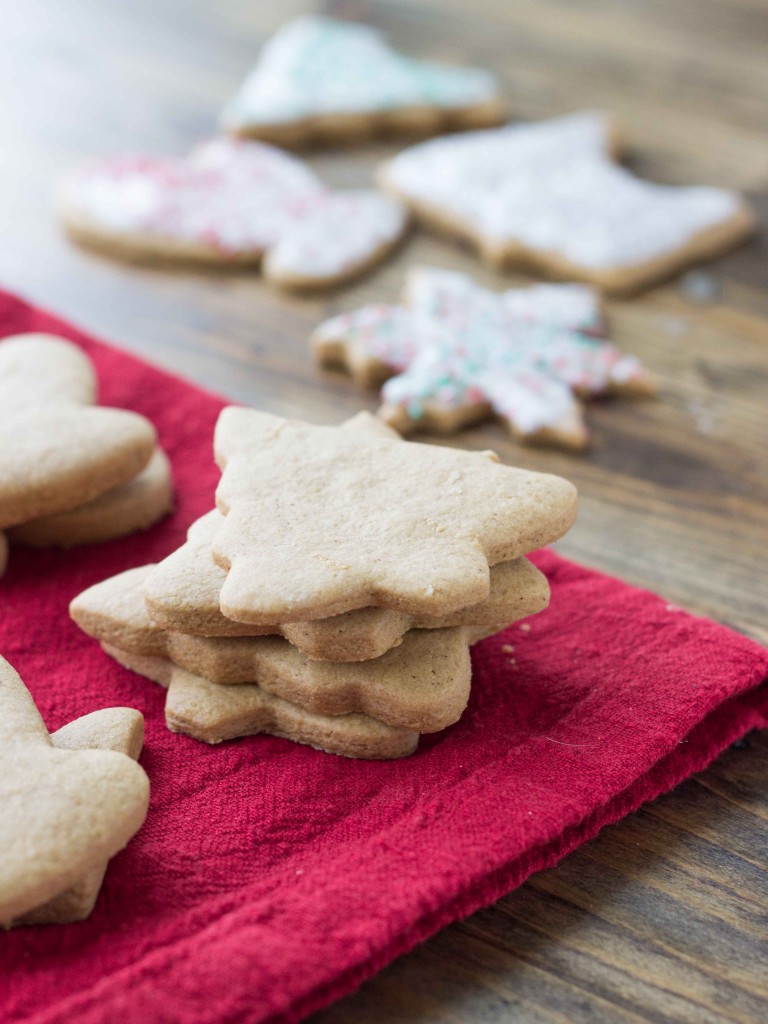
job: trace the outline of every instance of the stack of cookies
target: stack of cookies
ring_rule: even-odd
[[[0,529],[6,529],[11,543],[66,547],[111,539],[148,527],[172,509],[172,488],[169,462],[157,444],[155,429],[147,419],[133,412],[96,406],[96,377],[89,359],[80,348],[58,337],[29,333],[0,342]],[[6,537],[0,532],[0,562],[4,564],[7,547]]]
[[[318,427],[246,409],[230,408],[222,412],[216,429],[215,454],[223,473],[216,495],[217,508],[192,524],[185,544],[160,563],[130,570],[84,591],[70,605],[73,619],[122,664],[167,687],[166,720],[169,729],[212,743],[264,731],[334,753],[363,758],[393,758],[413,753],[421,733],[438,731],[457,721],[468,702],[471,680],[470,644],[546,607],[550,593],[544,576],[522,555],[561,536],[574,521],[576,490],[561,478],[502,466],[491,452],[473,453],[407,442],[367,413],[336,427]]]

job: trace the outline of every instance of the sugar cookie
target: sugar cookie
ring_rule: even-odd
[[[66,725],[50,736],[55,748],[72,750],[89,749],[109,750],[124,754],[136,761],[141,753],[144,737],[144,719],[139,711],[123,707],[113,707],[90,713]],[[16,919],[13,925],[68,923],[82,920],[90,915],[99,894],[108,863],[104,863],[92,869],[72,887],[42,906]]]
[[[409,59],[391,49],[376,30],[366,26],[319,16],[302,16],[284,25],[262,48],[257,64],[221,115],[222,128],[233,133],[291,147],[314,142],[351,142],[382,134],[426,134],[448,128],[479,127],[499,123],[506,113],[494,77],[484,70]]]
[[[428,141],[403,151],[381,170],[380,181],[392,193],[407,202],[428,226],[470,241],[490,267],[533,270],[548,277],[589,282],[611,293],[632,293],[695,262],[722,254],[747,237],[755,228],[755,216],[738,193],[716,188],[667,186],[642,181],[610,159],[616,132],[605,118],[595,113],[581,113],[539,123],[512,125]]]
[[[421,733],[439,731],[460,718],[469,697],[471,671],[468,644],[502,629],[507,623],[406,632],[401,644],[375,660],[347,663],[311,662],[286,640],[278,637],[206,638],[166,630],[151,623],[144,604],[143,585],[152,566],[144,566],[105,580],[78,595],[70,605],[70,615],[83,630],[103,644],[142,656],[166,658],[176,665],[219,685],[258,684],[263,690],[308,711],[328,715],[367,714],[390,725],[411,729]]]
[[[64,548],[116,539],[147,528],[173,510],[173,493],[170,464],[164,452],[157,447],[150,460],[141,472],[131,480],[100,495],[83,505],[69,511],[35,519],[12,528],[9,532],[11,542],[37,547],[59,547]]]
[[[571,526],[576,512],[576,488],[559,477],[503,466],[494,454],[461,451],[403,441],[368,414],[361,414],[338,427],[319,427],[250,410],[231,407],[222,411],[215,430],[214,453],[223,473],[216,494],[217,506],[226,516],[211,545],[214,561],[228,573],[221,590],[220,608],[227,617],[257,625],[317,619],[373,605],[420,616],[446,615],[488,599],[490,591],[489,565],[511,560],[558,538]]]
[[[120,157],[93,161],[77,170],[63,183],[58,206],[64,227],[74,240],[118,258],[141,261],[179,261],[235,265],[260,265],[268,279],[289,288],[329,287],[359,274],[387,255],[403,235],[408,218],[401,202],[369,189],[334,191],[326,188],[308,167],[294,157],[263,143],[217,138],[196,147],[187,158]]]
[[[0,658],[0,839],[4,855],[0,861],[0,926],[39,920],[63,920],[68,912],[79,913],[84,909],[83,898],[110,857],[123,848],[145,820],[150,787],[144,771],[126,754],[109,749],[78,749],[77,733],[91,743],[98,728],[93,721],[75,729],[54,745],[25,685],[8,663]],[[135,749],[135,717],[131,714],[129,726],[122,734]],[[68,892],[74,888],[79,890],[67,910]],[[110,714],[112,736],[120,732]],[[34,913],[47,906],[38,919]],[[63,899],[58,908],[50,902]]]
[[[324,619],[276,625],[256,626],[230,620],[220,611],[220,592],[227,574],[211,560],[211,543],[222,521],[221,514],[215,510],[192,524],[185,544],[152,569],[144,582],[144,597],[150,617],[157,625],[172,631],[214,637],[230,637],[281,634],[310,659],[333,662],[364,661],[379,657],[398,644],[408,630],[507,623],[535,614],[545,608],[549,599],[549,587],[543,574],[524,558],[495,565],[490,572],[490,594],[487,600],[443,617],[419,617],[383,608],[365,608]]]
[[[651,380],[638,361],[607,342],[598,293],[584,285],[537,285],[496,293],[475,284],[466,274],[422,267],[409,273],[404,306],[373,305],[324,321],[312,334],[311,343],[316,360],[323,366],[343,366],[360,384],[370,385],[389,378],[383,387],[380,417],[403,433],[418,428],[448,433],[494,413],[505,420],[513,434],[522,440],[576,449],[584,448],[588,437],[579,397],[609,393],[635,396],[653,393]]]
[[[356,758],[387,759],[409,756],[418,745],[418,734],[405,729],[394,728],[364,714],[351,714],[332,716],[314,714],[271,695],[257,685],[225,686],[218,685],[174,665],[168,659],[132,654],[104,644],[106,652],[126,667],[167,688],[166,722],[170,730],[213,744],[241,737],[264,733],[280,737],[330,753]]]
[[[32,519],[70,510],[135,477],[149,461],[156,442],[155,428],[143,417],[124,410],[95,407],[95,376],[89,360],[77,346],[58,338],[42,334],[29,334],[0,341],[0,527],[8,527]]]

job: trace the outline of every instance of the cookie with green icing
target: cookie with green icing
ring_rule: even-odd
[[[518,439],[573,449],[583,448],[588,439],[581,398],[608,393],[636,396],[652,393],[652,382],[636,358],[624,354],[607,341],[598,293],[584,285],[537,285],[497,293],[481,287],[463,273],[423,268],[410,272],[403,306],[375,304],[322,322],[310,339],[315,358],[323,366],[341,366],[365,387],[383,383],[380,417],[403,433],[418,429],[451,432],[494,413],[505,421]]]
[[[427,134],[446,129],[477,127],[500,123],[505,113],[495,78],[485,70],[409,58],[394,51],[376,30],[363,25],[320,16],[303,16],[284,25],[262,48],[258,62],[222,112],[221,123],[224,131],[289,146],[299,146],[313,141],[336,142],[357,140],[379,134],[408,133]]]

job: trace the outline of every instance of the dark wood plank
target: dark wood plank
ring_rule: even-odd
[[[231,397],[281,413],[330,423],[376,402],[337,375],[317,374],[307,357],[306,335],[322,316],[369,301],[395,299],[410,263],[437,263],[472,272],[493,287],[504,283],[458,248],[421,234],[367,281],[326,297],[299,299],[279,295],[253,275],[150,271],[124,267],[76,250],[63,241],[51,213],[51,193],[61,172],[88,153],[132,148],[178,153],[213,130],[218,106],[239,82],[264,36],[305,4],[160,0],[30,0],[3,9],[4,59],[0,67],[0,128],[5,142],[0,167],[4,212],[0,280],[104,336]],[[315,1018],[319,1024],[406,1022],[756,1022],[768,1019],[765,942],[768,931],[768,741],[754,738],[743,749],[731,750],[706,772],[623,822],[499,903],[438,935],[348,998]],[[703,270],[697,288],[679,281],[609,308],[614,337],[657,373],[661,395],[652,403],[598,403],[589,413],[595,444],[583,458],[518,447],[493,423],[445,443],[496,448],[507,461],[566,474],[580,486],[583,507],[577,526],[560,546],[563,552],[664,594],[672,602],[714,617],[765,641],[768,637],[768,593],[761,568],[768,545],[768,463],[765,413],[768,375],[768,254],[765,236]],[[534,119],[584,107],[609,108],[627,126],[632,167],[659,181],[721,184],[746,189],[764,219],[768,216],[768,12],[764,0],[514,0],[373,0],[335,0],[325,9],[373,22],[412,54],[485,64],[500,74],[517,116]],[[312,153],[312,164],[333,184],[364,184],[395,145],[378,144],[342,153]]]

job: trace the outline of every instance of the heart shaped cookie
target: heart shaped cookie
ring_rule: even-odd
[[[56,337],[42,334],[19,335],[0,342],[0,527],[7,527],[43,516],[71,510],[138,475],[150,458],[157,440],[154,429],[147,419],[129,411],[92,406],[96,391],[95,374],[88,358],[77,346]]]

